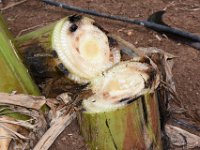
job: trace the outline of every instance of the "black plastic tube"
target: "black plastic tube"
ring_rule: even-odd
[[[124,22],[139,25],[144,26],[151,29],[156,30],[161,32],[170,33],[181,36],[185,38],[187,38],[195,42],[200,42],[200,36],[194,34],[189,32],[178,29],[163,25],[148,21],[137,20],[135,19],[130,19],[125,17],[113,15],[102,13],[97,12],[92,10],[89,10],[78,7],[73,6],[65,4],[66,3],[57,2],[53,0],[41,0],[44,2],[50,5],[56,6],[65,9],[81,13],[92,15],[94,16],[106,18],[110,19]]]

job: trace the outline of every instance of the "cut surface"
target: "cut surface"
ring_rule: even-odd
[[[148,92],[151,92],[151,83],[152,79],[151,79],[154,74],[155,71],[150,64],[143,63],[133,60],[129,61],[121,62],[99,76],[92,80],[91,86],[93,91],[95,94],[94,96],[83,102],[85,109],[91,111],[106,111],[111,109],[120,107],[124,105],[129,101],[133,100],[133,99],[145,94]]]
[[[101,58],[102,58],[101,55],[101,50],[99,44],[100,43],[96,43],[98,42],[92,39],[89,39],[89,40],[81,42],[79,50],[80,52],[81,57],[82,57],[90,62],[101,61],[102,61]]]
[[[101,93],[106,101],[116,102],[122,99],[129,97],[134,97],[141,93],[147,83],[149,78],[150,78],[149,70],[151,70],[152,69],[150,65],[138,62],[131,61],[127,61],[119,64],[115,66],[103,74],[104,75],[99,76],[92,81],[92,88],[94,93]]]
[[[80,81],[90,80],[113,65],[113,64],[118,63],[120,59],[111,60],[110,57],[113,56],[108,43],[108,39],[107,35],[96,26],[92,24],[94,24],[93,20],[86,17],[76,16],[71,16],[61,20],[57,24],[53,32],[52,41],[52,47],[57,53],[60,60],[63,64],[69,71],[72,75],[71,74],[71,78],[75,79],[80,78],[79,82]],[[118,55],[121,52],[117,51]],[[120,56],[115,54],[114,56]],[[77,77],[73,77],[73,75],[76,76]],[[118,62],[115,61],[118,60]]]

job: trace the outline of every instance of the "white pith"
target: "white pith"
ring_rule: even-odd
[[[70,32],[69,28],[71,27],[72,23],[69,22],[68,19],[64,19],[58,22],[53,32],[52,43],[52,47],[57,53],[59,58],[65,67],[69,70],[72,75],[77,76],[72,78],[79,78],[84,80],[90,80],[102,72],[110,67],[114,64],[120,61],[120,51],[113,51],[114,59],[112,62],[110,59],[111,53],[112,53],[109,47],[108,39],[105,33],[100,30],[100,29],[93,25],[93,21],[85,17],[77,24],[78,28],[74,33]],[[94,53],[87,53],[93,49],[89,46],[87,50],[87,45],[95,47]]]
[[[83,102],[84,106],[87,111],[92,112],[110,111],[110,110],[118,108],[126,104],[126,101],[124,101],[120,102],[120,100],[128,98],[132,99],[140,96],[148,92],[150,92],[150,87],[145,88],[145,84],[149,78],[149,74],[147,74],[147,70],[151,67],[149,65],[138,62],[128,61],[124,62],[122,62],[118,64],[106,72],[102,75],[99,76],[92,80],[91,86],[93,91],[95,94],[94,96],[88,99]]]

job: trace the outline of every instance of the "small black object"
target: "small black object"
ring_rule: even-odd
[[[71,33],[72,32],[75,32],[78,28],[79,27],[75,24],[72,24],[69,29]]]
[[[54,49],[53,51],[52,49],[51,54],[54,58],[58,58],[58,55],[56,51]]]
[[[127,101],[131,99],[129,96],[128,98],[124,98],[119,101],[120,102],[122,102]]]
[[[68,18],[71,23],[75,23],[81,20],[82,18],[82,16],[80,15],[74,14],[76,15],[73,15]]]
[[[69,72],[61,62],[60,64],[57,65],[59,66],[57,66],[60,71],[66,75],[70,74],[69,73]]]
[[[147,19],[149,22],[153,22],[159,24],[170,27],[171,26],[167,25],[164,21],[163,23],[163,19],[162,19],[164,14],[167,12],[163,10],[160,11],[158,11],[149,16],[149,18]]]
[[[108,37],[109,47],[114,47],[118,46],[118,42],[113,38],[109,36]]]

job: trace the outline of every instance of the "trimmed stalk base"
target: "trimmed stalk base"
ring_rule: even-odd
[[[90,149],[93,150],[99,149],[100,150],[129,150],[136,149],[140,150],[149,149],[155,149],[157,150],[162,149],[160,132],[159,115],[158,110],[158,106],[156,94],[146,94],[146,95],[125,106],[122,108],[112,111],[97,113],[93,113],[85,111],[81,112],[78,116],[79,116],[79,121],[82,134]]]

